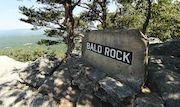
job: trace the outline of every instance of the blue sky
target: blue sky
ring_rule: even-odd
[[[9,29],[16,29],[25,28],[29,28],[33,27],[29,24],[19,21],[20,17],[21,18],[26,16],[23,16],[23,15],[19,13],[18,7],[21,5],[23,6],[24,5],[28,6],[33,5],[33,3],[27,0],[21,1],[13,0],[9,1],[11,0],[6,1],[8,0],[0,0],[0,16],[1,14],[0,21],[0,30]]]
[[[0,0],[0,16],[1,14],[0,21],[0,30],[15,29],[28,28],[32,28],[32,25],[22,22],[18,19],[23,18],[24,18],[26,17],[22,15],[18,9],[19,6],[24,6],[24,5],[28,7],[30,7],[34,5],[36,7],[40,6],[35,2],[34,1],[36,0]],[[110,6],[110,11],[114,11],[115,10],[115,6],[114,4]],[[76,13],[74,14],[76,14],[82,10],[81,8],[76,8],[74,12]]]

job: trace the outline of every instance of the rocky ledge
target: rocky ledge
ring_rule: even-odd
[[[99,70],[92,66],[82,59],[77,55],[76,55],[67,61],[66,62],[61,59],[56,58],[52,56],[45,55],[34,61],[25,63],[19,62],[5,56],[0,56],[0,105],[4,107],[71,107],[179,107],[180,103],[180,38],[172,41],[150,45],[149,66],[149,73],[147,77],[147,81],[142,88],[138,93],[120,81],[117,80],[104,73],[103,71]]]

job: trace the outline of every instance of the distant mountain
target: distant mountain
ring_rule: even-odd
[[[44,33],[44,29],[42,30],[38,30],[24,29],[14,29],[12,30],[0,30],[0,36],[28,36],[39,35],[43,35]]]

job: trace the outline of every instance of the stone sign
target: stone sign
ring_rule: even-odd
[[[90,63],[99,69],[102,70],[111,76],[125,83],[131,87],[139,91],[140,88],[144,81],[146,73],[148,61],[148,43],[147,39],[142,33],[137,30],[133,29],[129,30],[114,30],[94,31],[88,32],[83,39],[83,46],[82,50],[83,58],[87,60]]]

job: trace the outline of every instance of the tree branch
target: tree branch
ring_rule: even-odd
[[[77,2],[73,5],[72,6],[72,11],[81,1],[82,0],[78,0],[78,2]]]

